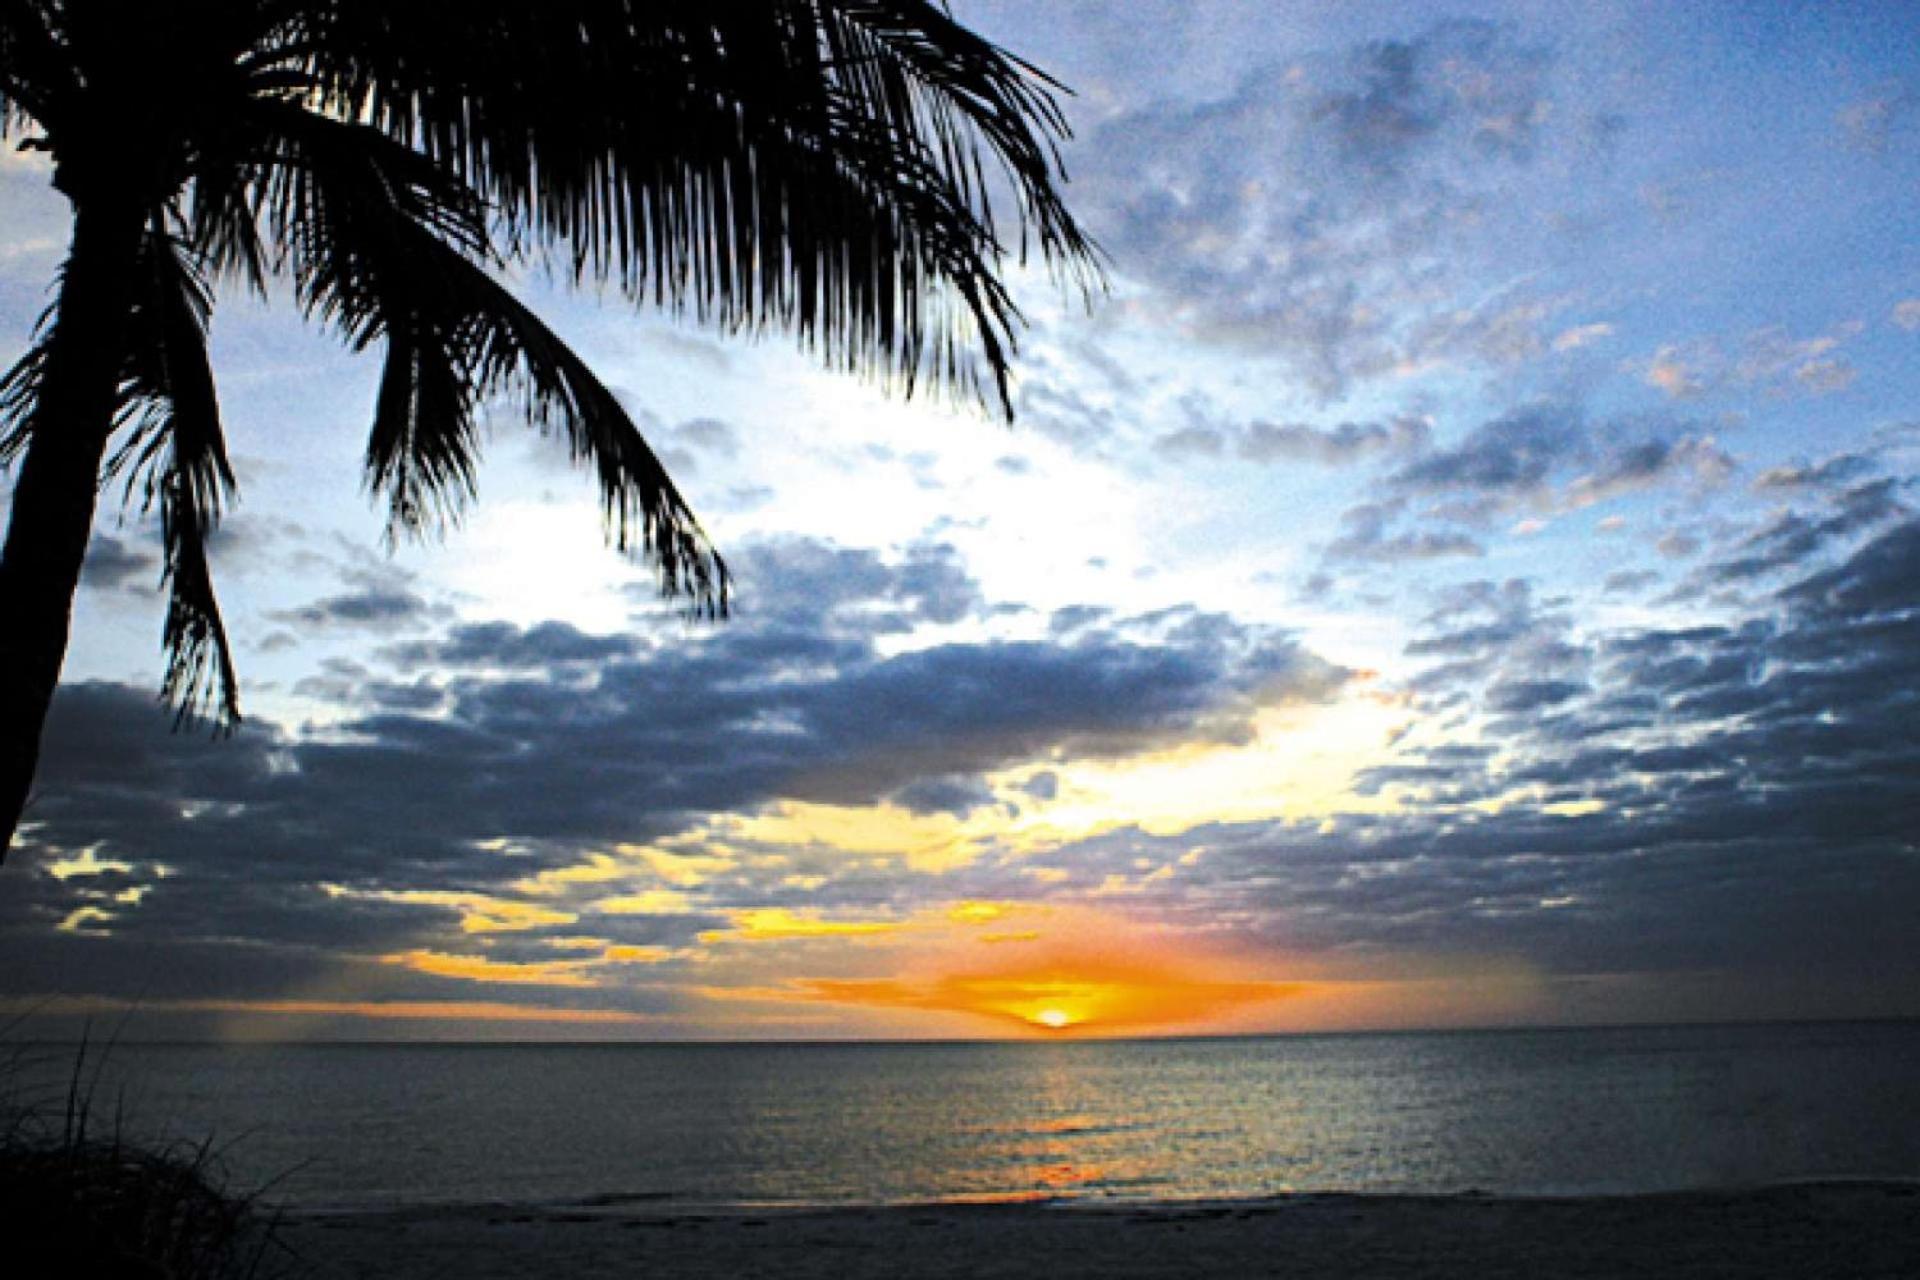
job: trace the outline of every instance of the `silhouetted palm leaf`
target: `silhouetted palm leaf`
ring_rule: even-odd
[[[1020,317],[1001,271],[1035,247],[1068,284],[1097,284],[1097,256],[1060,201],[1057,142],[1066,132],[1052,82],[919,0],[478,0],[448,6],[361,0],[153,0],[134,6],[72,0],[0,0],[0,138],[48,150],[81,226],[90,211],[129,210],[143,238],[121,250],[137,265],[112,422],[49,422],[42,409],[72,337],[59,322],[81,253],[79,234],[56,311],[0,386],[0,461],[14,462],[60,432],[60,448],[102,448],[115,425],[126,434],[104,465],[161,515],[168,589],[166,694],[185,717],[209,710],[224,725],[239,715],[231,659],[209,576],[205,545],[234,489],[206,347],[212,280],[233,279],[265,295],[274,276],[288,280],[303,312],[337,330],[352,349],[384,348],[366,461],[368,486],[388,504],[390,533],[413,536],[458,515],[472,494],[483,412],[506,396],[595,473],[612,540],[652,559],[662,590],[710,617],[726,612],[729,577],[684,500],[616,396],[498,280],[504,263],[529,260],[573,280],[610,279],[630,296],[732,331],[784,327],[827,362],[911,391],[923,383],[1012,412],[1007,377]],[[18,565],[14,528],[0,572]],[[39,670],[49,655],[5,652]]]

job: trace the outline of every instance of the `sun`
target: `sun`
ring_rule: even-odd
[[[1032,1018],[1034,1022],[1049,1029],[1058,1030],[1067,1027],[1073,1020],[1069,1014],[1059,1008],[1049,1008],[1041,1011]]]

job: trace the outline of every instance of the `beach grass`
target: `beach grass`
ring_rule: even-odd
[[[285,1251],[277,1245],[273,1217],[260,1209],[257,1193],[240,1193],[229,1185],[212,1139],[152,1145],[133,1139],[121,1104],[104,1113],[97,1103],[102,1053],[83,1044],[74,1050],[48,1050],[14,1044],[0,1059],[0,1197],[9,1225],[9,1252],[16,1257],[59,1259],[62,1271],[109,1280],[234,1280],[280,1274]],[[72,1054],[62,1085],[51,1069],[62,1052]]]

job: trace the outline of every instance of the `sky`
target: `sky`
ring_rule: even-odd
[[[212,544],[248,718],[231,740],[171,731],[160,690],[158,530],[137,508],[104,502],[24,839],[0,872],[0,1009],[59,1021],[133,1014],[132,1034],[197,1038],[726,1039],[1124,1035],[1920,1015],[1920,174],[1920,14],[1905,6],[958,3],[956,16],[1071,86],[1068,202],[1108,255],[1110,290],[1088,303],[1016,269],[1027,324],[1013,382],[1016,423],[823,371],[778,334],[744,341],[520,272],[511,282],[623,398],[738,576],[734,618],[694,624],[657,599],[649,569],[608,548],[590,478],[503,404],[492,417],[478,500],[443,537],[391,547],[359,477],[378,366],[303,325],[289,299],[222,296],[213,346],[242,498]],[[23,350],[66,246],[66,211],[37,155],[0,157],[0,360]]]

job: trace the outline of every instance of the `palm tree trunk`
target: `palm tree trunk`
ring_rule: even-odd
[[[4,858],[24,809],[37,764],[41,732],[61,670],[70,634],[72,605],[91,532],[103,458],[118,407],[118,388],[128,314],[134,293],[144,215],[137,202],[107,195],[76,199],[73,238],[62,279],[24,459],[18,471],[4,551],[0,551],[0,861]]]

